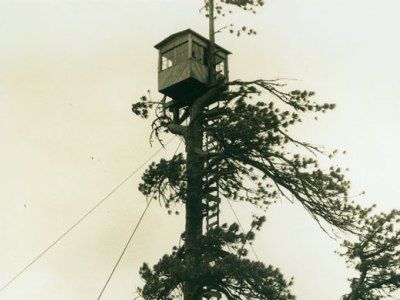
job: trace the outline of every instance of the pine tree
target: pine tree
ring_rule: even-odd
[[[400,290],[400,210],[393,210],[387,214],[383,213],[372,215],[361,221],[361,233],[355,237],[355,240],[345,240],[342,245],[347,250],[340,254],[345,257],[349,266],[354,268],[358,271],[359,275],[351,280],[351,292],[347,295],[343,296],[343,300],[374,300],[389,296],[395,291]]]
[[[348,198],[349,183],[345,178],[343,170],[334,166],[328,169],[319,168],[317,157],[321,155],[333,156],[336,152],[326,153],[323,148],[297,139],[288,130],[301,121],[304,115],[324,113],[334,108],[333,104],[312,102],[313,92],[296,90],[288,91],[284,83],[277,80],[230,81],[215,78],[205,93],[194,99],[189,99],[188,105],[173,113],[164,108],[165,101],[154,102],[146,96],[132,106],[133,112],[147,119],[154,108],[155,118],[152,123],[153,131],[152,136],[161,141],[163,134],[171,133],[179,136],[185,141],[186,154],[178,153],[169,160],[164,159],[157,163],[152,163],[143,175],[139,189],[145,196],[157,199],[170,211],[176,204],[184,203],[186,223],[183,236],[184,246],[174,248],[171,254],[165,256],[152,268],[145,263],[139,272],[146,283],[140,292],[144,299],[174,299],[183,294],[185,300],[201,300],[205,288],[217,291],[230,300],[249,299],[295,299],[289,290],[292,280],[286,280],[277,268],[248,260],[246,246],[255,238],[255,230],[259,230],[266,218],[256,217],[249,232],[245,234],[239,233],[237,224],[226,225],[203,234],[203,197],[212,190],[211,183],[218,180],[220,197],[234,201],[245,201],[265,210],[278,199],[283,197],[291,201],[299,201],[324,230],[329,226],[344,231],[357,232],[357,223],[368,213]],[[264,2],[260,0],[221,0],[214,4],[218,15],[223,15],[230,5],[253,11]],[[214,152],[203,148],[203,136],[211,137],[219,145]],[[256,33],[244,27],[237,32]],[[217,104],[212,110],[208,107]]]

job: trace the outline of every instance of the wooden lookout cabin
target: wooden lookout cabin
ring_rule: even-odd
[[[188,29],[183,31],[173,34],[158,43],[155,47],[159,52],[158,71],[158,88],[159,92],[173,99],[173,103],[181,107],[187,105],[206,90],[210,84],[209,77],[208,56],[209,40],[205,38],[191,29]],[[216,44],[216,65],[215,65],[217,77],[224,76],[228,81],[228,56],[230,52]]]

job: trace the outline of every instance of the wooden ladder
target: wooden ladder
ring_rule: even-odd
[[[220,206],[221,199],[219,193],[219,180],[217,176],[207,175],[206,182],[208,189],[207,193],[203,197],[203,206],[204,208],[203,215],[205,219],[205,231],[218,228],[220,224],[219,222]],[[204,150],[209,153],[214,153],[218,151],[219,147],[218,142],[214,140],[211,136],[205,134],[204,139]],[[203,299],[212,300],[221,300],[221,293],[213,289],[205,287],[203,294]],[[219,120],[207,120],[207,126],[211,126],[215,124]],[[217,103],[213,106],[209,106],[207,109],[208,111],[214,108],[219,107],[219,103]],[[219,166],[213,166],[212,170],[218,171]],[[205,168],[209,167],[208,166],[208,162],[206,162]],[[211,170],[210,174],[214,173]]]

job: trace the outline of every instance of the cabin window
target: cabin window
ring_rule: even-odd
[[[192,47],[192,58],[197,61],[204,65],[207,65],[207,52],[205,48],[199,44],[195,42],[193,42]]]
[[[186,42],[179,45],[174,48],[163,53],[162,52],[161,70],[164,70],[184,61],[188,60],[188,43]]]
[[[172,50],[163,54],[162,59],[162,70],[164,70],[172,66],[173,50]]]
[[[225,63],[224,58],[217,55],[216,60],[216,73],[219,74],[225,75]]]

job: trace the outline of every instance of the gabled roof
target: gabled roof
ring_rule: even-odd
[[[161,48],[163,45],[167,43],[171,40],[179,36],[190,34],[194,35],[200,39],[201,39],[206,43],[210,42],[209,41],[209,40],[196,32],[189,28],[189,29],[184,30],[173,34],[164,39],[160,42],[158,43],[154,46],[157,50]],[[231,54],[231,52],[220,46],[216,44],[216,47],[222,50],[228,54]]]

